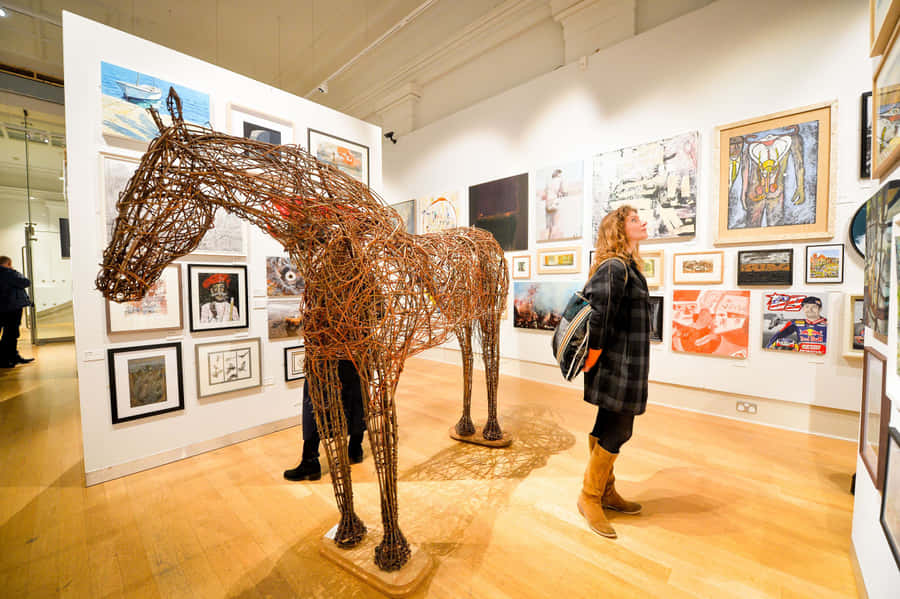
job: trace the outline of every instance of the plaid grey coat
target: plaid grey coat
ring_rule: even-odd
[[[627,267],[627,283],[625,261],[608,258],[596,271],[584,288],[585,297],[591,304],[592,312],[589,322],[588,348],[604,350],[594,367],[585,374],[584,400],[608,410],[622,413],[641,414],[645,411],[648,389],[650,314],[646,280],[632,260]]]

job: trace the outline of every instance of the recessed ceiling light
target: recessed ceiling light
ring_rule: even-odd
[[[0,7],[0,18],[4,18],[8,16],[8,13],[6,9],[2,7]]]

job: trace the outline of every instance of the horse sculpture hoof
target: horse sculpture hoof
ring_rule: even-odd
[[[503,438],[503,434],[498,422],[494,421],[495,422],[487,422],[484,427],[483,432],[483,439],[490,441],[497,441]]]
[[[474,434],[476,430],[475,426],[471,419],[462,418],[456,425],[455,430],[458,435],[463,436],[468,436]]]
[[[381,570],[390,572],[398,570],[404,566],[409,560],[412,552],[404,538],[401,542],[396,542],[389,545],[385,540],[375,548],[375,563]]]
[[[342,517],[339,524],[334,538],[335,544],[344,549],[355,547],[362,541],[366,534],[367,529],[363,522],[354,513],[348,518]]]

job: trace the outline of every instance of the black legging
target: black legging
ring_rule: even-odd
[[[620,449],[632,436],[634,418],[634,414],[609,411],[601,407],[598,411],[596,419],[591,435],[598,439],[598,443],[607,451],[614,454],[619,453]]]

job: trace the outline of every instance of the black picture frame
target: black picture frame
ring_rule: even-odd
[[[887,364],[886,356],[867,346],[864,350],[862,393],[860,415],[860,431],[858,441],[858,452],[876,488],[880,490],[883,486],[885,467],[885,456],[889,431],[889,422],[891,411],[891,403],[885,391]],[[879,420],[877,435],[878,439],[876,447],[872,448],[869,437],[869,418],[872,414],[870,406],[873,401],[878,403],[879,410],[878,414]]]
[[[737,253],[737,286],[748,286],[759,285],[766,286],[785,285],[789,286],[793,284],[793,278],[794,262],[793,249],[767,249],[763,250],[742,250]],[[783,268],[786,264],[787,269]]]
[[[285,381],[287,382],[305,379],[305,361],[303,367],[298,371],[296,367],[296,358],[300,356],[305,359],[305,345],[298,345],[284,348],[284,367]],[[297,350],[302,350],[302,353]]]
[[[139,346],[110,348],[107,353],[112,424],[117,424],[181,410],[184,410],[184,395],[181,342]],[[137,389],[148,395],[149,380],[161,374],[167,395],[165,400],[144,403],[142,398],[136,404],[134,393]],[[176,372],[177,398],[170,398],[168,391],[172,388],[168,366],[173,366]],[[134,363],[122,364],[128,353],[135,354]],[[157,409],[144,409],[144,406],[156,404],[160,404]],[[122,373],[119,368],[126,365],[129,371]]]
[[[191,332],[239,329],[249,327],[249,312],[247,266],[239,264],[188,264],[188,287],[189,327]],[[237,321],[233,319],[220,321],[204,322],[204,299],[209,292],[201,278],[206,279],[217,274],[236,275],[235,279],[228,278],[226,290],[229,297],[235,300],[233,305],[237,307],[238,317]]]
[[[805,249],[805,258],[804,262],[805,268],[805,280],[806,284],[843,284],[844,272],[845,252],[843,243],[835,243],[833,244],[823,244],[807,245]],[[810,260],[811,260],[810,252],[816,252],[818,248],[818,251],[839,250],[839,258],[837,271],[837,275],[832,277],[815,277],[811,278]]]
[[[650,334],[649,338],[651,342],[663,342],[664,312],[664,296],[651,296],[650,295],[648,300],[650,305]]]
[[[895,461],[898,457],[897,453],[900,449],[900,431],[890,427],[888,437],[885,458],[885,474],[882,489],[881,487],[882,500],[879,520],[898,568],[900,568],[900,528],[900,465]]]
[[[861,94],[860,103],[860,168],[859,175],[861,179],[871,179],[871,173],[872,130],[872,92],[868,91]]]

